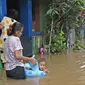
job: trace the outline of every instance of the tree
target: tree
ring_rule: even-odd
[[[47,21],[46,20],[47,24],[47,28],[46,33],[48,33],[49,40],[47,39],[49,41],[47,41],[49,44],[49,53],[52,52],[55,52],[59,50],[57,49],[60,49],[59,51],[62,51],[64,46],[65,49],[67,47],[65,47],[66,45],[67,37],[70,30],[71,29],[75,29],[76,31],[77,38],[79,35],[79,30],[83,28],[84,17],[81,16],[81,11],[84,11],[85,9],[85,0],[54,0],[50,3],[52,4],[49,4],[49,8],[46,14],[47,16],[46,15]],[[56,46],[56,49],[53,51],[53,50]],[[60,33],[62,36],[59,37]],[[52,49],[52,50],[50,49],[51,47]],[[60,44],[61,42],[61,46]],[[57,47],[59,46],[59,48]]]

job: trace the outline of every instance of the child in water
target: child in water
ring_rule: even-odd
[[[45,54],[46,48],[45,50],[43,43],[39,50],[40,56],[40,58],[45,58],[46,57]]]
[[[40,60],[39,63],[39,70],[42,71],[46,72],[47,74],[49,72],[47,68],[46,70],[47,63],[43,60]],[[25,65],[25,69],[29,70],[33,70],[32,69],[30,65],[28,67],[28,63],[26,67]]]
[[[39,69],[47,73],[49,72],[47,68],[46,70],[47,63],[43,60],[42,59],[39,63]]]

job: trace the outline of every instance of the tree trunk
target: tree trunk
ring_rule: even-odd
[[[51,26],[50,35],[49,46],[49,51],[48,52],[50,56],[50,51],[51,47],[50,49],[51,45],[52,38],[53,26],[53,17],[52,19]]]

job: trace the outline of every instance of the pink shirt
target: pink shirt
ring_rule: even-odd
[[[4,51],[6,62],[6,70],[11,70],[15,68],[16,66],[20,66],[24,67],[24,64],[22,60],[17,60],[14,53],[15,50],[20,50],[20,53],[22,51],[23,47],[22,46],[19,38],[15,36],[8,36],[7,40],[5,42],[4,47]]]

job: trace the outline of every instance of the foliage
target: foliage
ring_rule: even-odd
[[[81,40],[76,40],[75,44],[76,43],[74,46],[73,50],[78,50],[85,49],[85,47],[83,43],[82,44]]]
[[[49,5],[49,7],[46,13],[46,20],[47,18],[46,23],[45,33],[47,34],[47,38],[46,39],[49,46],[49,50],[51,47],[51,51],[53,52],[58,51],[62,50],[61,51],[66,48],[66,42],[64,44],[64,40],[65,41],[67,41],[68,37],[68,36],[70,29],[74,29],[76,30],[76,34],[77,36],[75,37],[79,37],[80,35],[79,31],[80,31],[81,28],[83,28],[84,17],[82,16],[81,15],[81,11],[84,11],[85,9],[85,0],[53,0]],[[62,34],[61,31],[62,29],[62,33],[63,31],[64,33],[61,37],[60,34]],[[55,36],[54,38],[52,37]],[[61,43],[60,45],[58,44]],[[49,51],[50,53],[50,50]]]
[[[58,35],[53,36],[52,41],[51,47],[51,51],[52,53],[56,53],[65,51],[66,47],[66,38],[64,38],[64,32],[61,30],[58,34]]]

